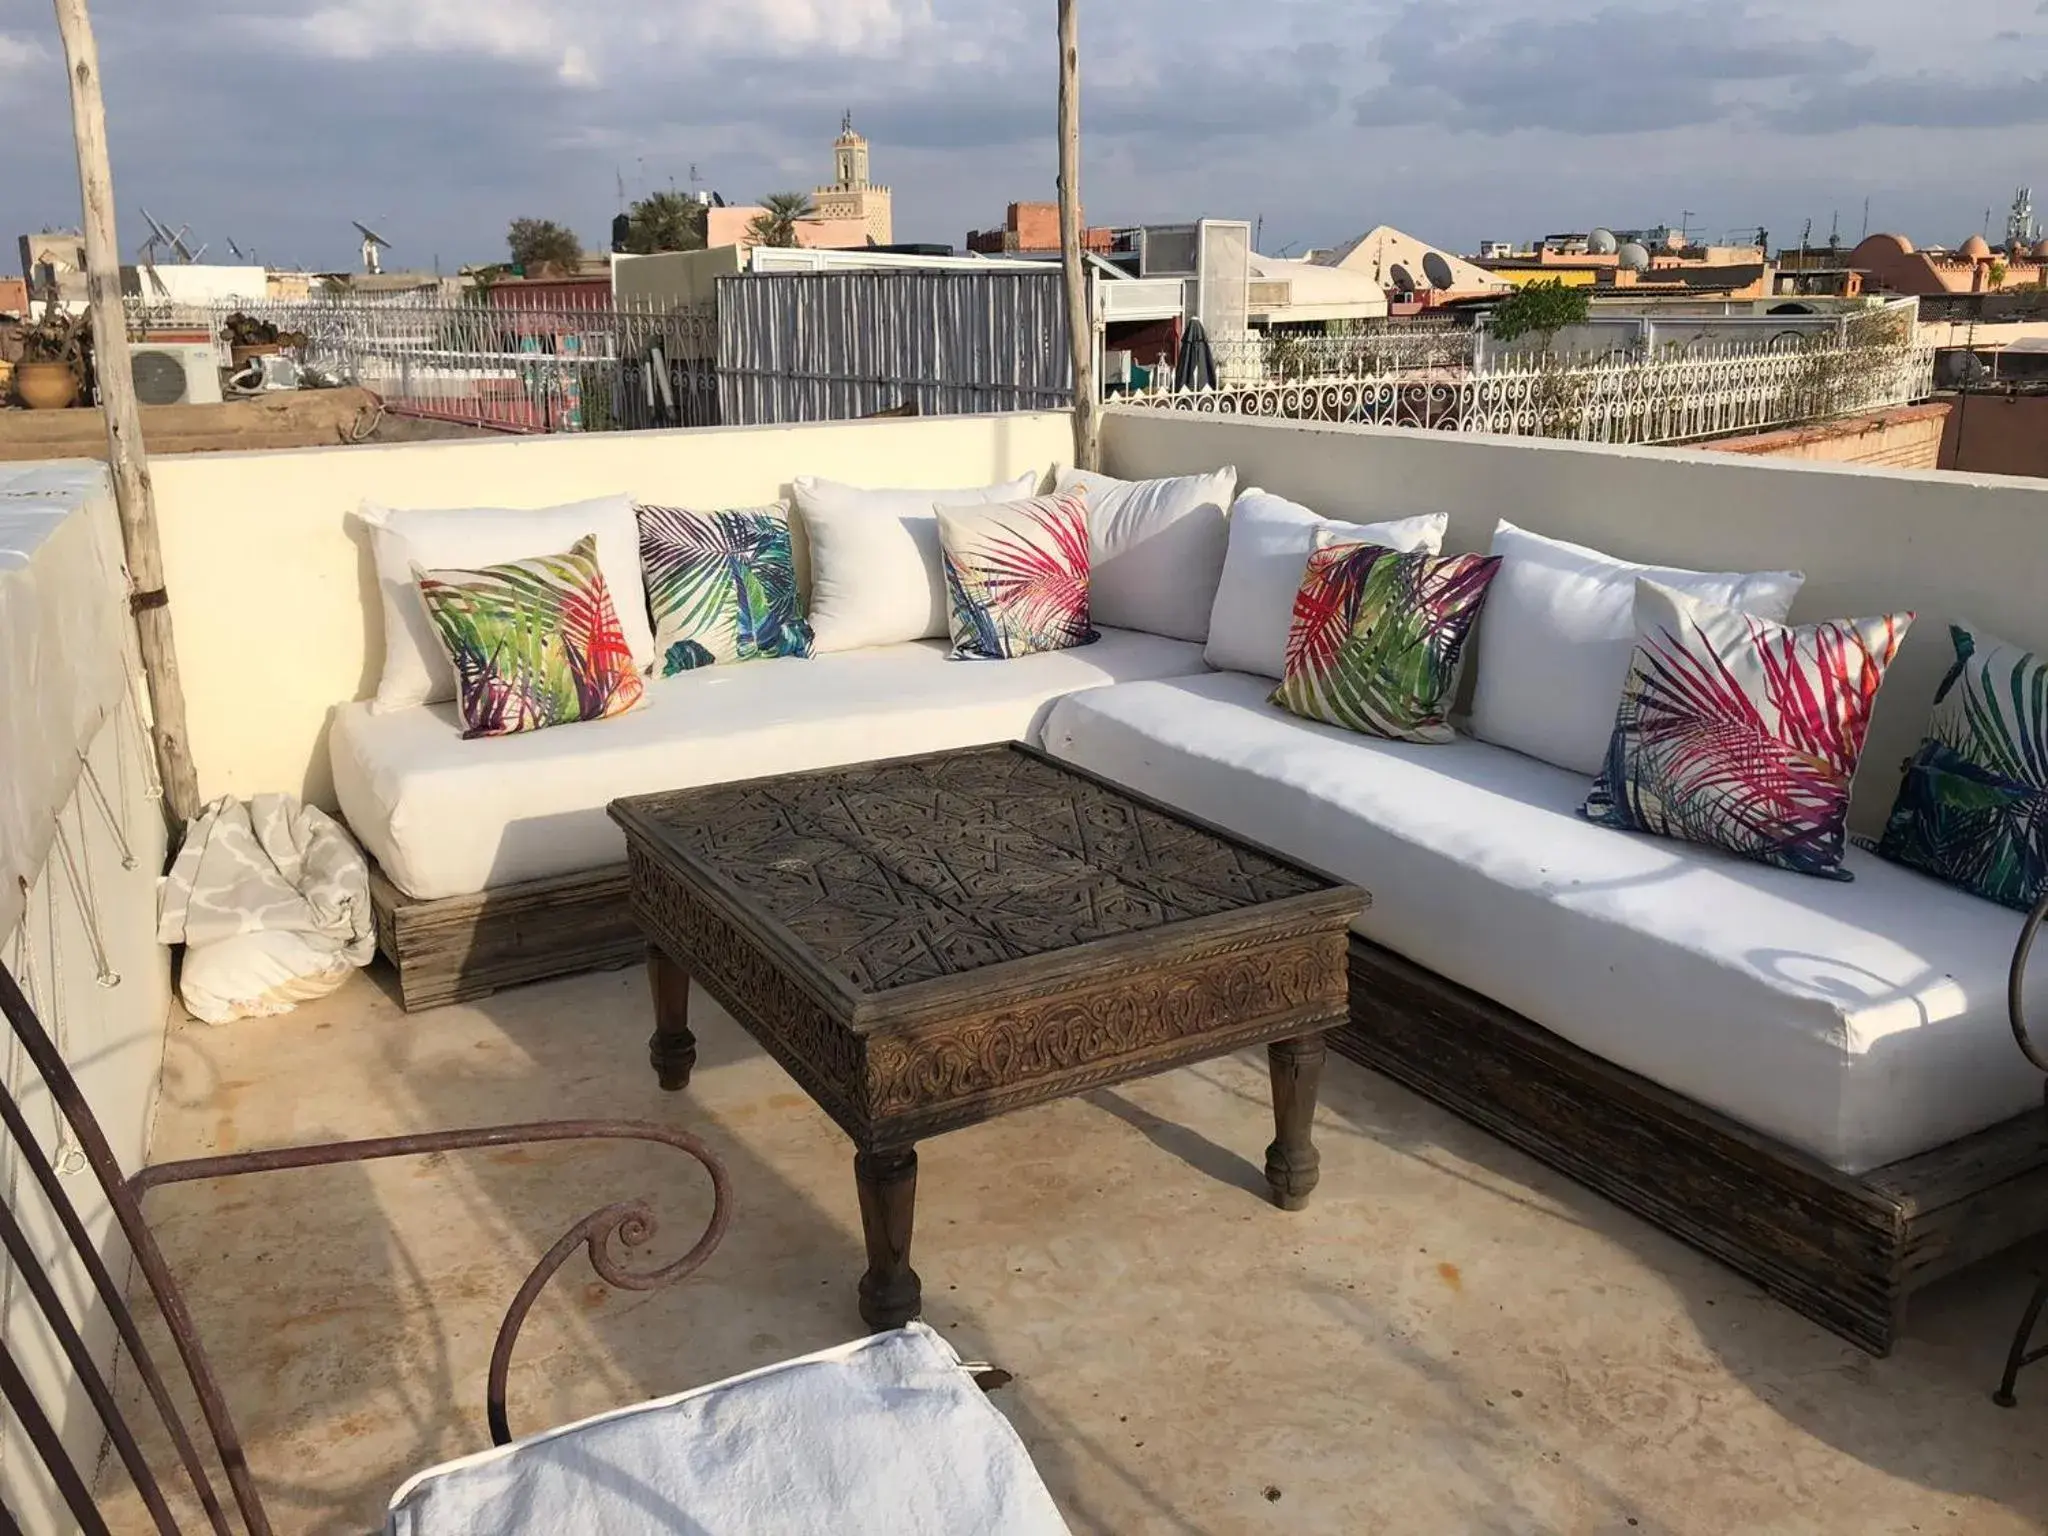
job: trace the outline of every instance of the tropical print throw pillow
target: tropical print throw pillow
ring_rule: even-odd
[[[812,634],[798,594],[787,509],[779,505],[707,513],[646,504],[637,508],[641,562],[654,629],[658,671],[663,677],[717,663],[812,655]]]
[[[1927,736],[1911,762],[1877,851],[1883,856],[2002,904],[2026,910],[2048,890],[2048,661],[1978,630],[1950,625],[1955,660],[1938,688]]]
[[[1469,555],[1439,557],[1425,550],[1401,553],[1373,544],[1328,542],[1312,551],[1295,603],[1282,680],[1269,698],[1296,715],[1383,738],[1422,743],[1449,742],[1456,736],[1447,718],[1455,693],[1460,656],[1501,561],[1498,557]]]
[[[516,561],[475,570],[413,570],[424,606],[454,666],[465,739],[505,735],[624,714],[642,703],[645,685],[637,669],[597,562],[595,536],[586,536],[564,554]]]
[[[1706,844],[1782,869],[1841,880],[1851,783],[1880,683],[1914,617],[1908,613],[1791,627],[1691,597],[1651,581],[1637,581],[1635,606],[1636,643],[1605,765],[1583,809],[1598,824]]]
[[[955,659],[1008,659],[1091,644],[1100,637],[1090,622],[1090,546],[1087,503],[1083,493],[1071,492],[989,506],[937,506]]]

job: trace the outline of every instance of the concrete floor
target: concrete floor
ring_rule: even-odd
[[[1987,1398],[2033,1265],[2008,1259],[1929,1292],[1894,1357],[1876,1362],[1765,1298],[1749,1284],[1399,1088],[1332,1056],[1317,1117],[1323,1184],[1307,1212],[1287,1216],[1266,1203],[1258,1164],[1271,1133],[1263,1053],[1249,1053],[956,1133],[924,1148],[915,1252],[932,1325],[1017,1378],[998,1394],[1076,1532],[1136,1533],[2039,1532],[2048,1524],[2048,1365],[2005,1412]],[[698,1276],[664,1295],[608,1294],[574,1258],[531,1321],[512,1374],[511,1422],[523,1432],[772,1362],[861,1334],[852,1288],[862,1261],[848,1147],[781,1070],[701,995],[695,1004],[703,1056],[690,1092],[662,1095],[643,1061],[649,1013],[638,973],[575,978],[408,1018],[371,975],[287,1018],[173,1031],[155,1140],[157,1159],[284,1142],[573,1115],[642,1117],[700,1132],[729,1163],[739,1204],[729,1237]],[[536,1255],[576,1218],[608,1201],[653,1191],[675,1212],[669,1240],[693,1240],[707,1204],[701,1179],[679,1184],[664,1152],[573,1147],[277,1175],[153,1194],[149,1208],[219,1368],[280,1532],[365,1532],[408,1472],[484,1445],[482,1382],[499,1313]]]

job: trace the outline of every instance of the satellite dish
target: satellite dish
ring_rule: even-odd
[[[1615,254],[1618,248],[1617,238],[1611,230],[1604,227],[1594,228],[1588,238],[1587,246],[1589,253],[1602,255]]]
[[[359,221],[351,221],[362,237],[361,249],[364,272],[369,275],[380,275],[381,269],[380,248],[389,248],[390,243],[377,233]]]
[[[1422,256],[1423,271],[1431,286],[1437,289],[1448,289],[1454,286],[1454,274],[1448,261],[1439,252],[1431,251]]]
[[[1637,272],[1649,270],[1651,260],[1649,251],[1640,243],[1631,241],[1620,246],[1617,253],[1618,263],[1623,268]]]
[[[1419,287],[1409,270],[1403,265],[1397,263],[1391,267],[1389,276],[1396,289],[1403,292],[1415,292]]]

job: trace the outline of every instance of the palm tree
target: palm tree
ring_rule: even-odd
[[[762,200],[763,212],[749,224],[749,235],[758,244],[777,247],[792,247],[797,244],[796,225],[799,221],[816,218],[816,209],[809,195],[801,192],[780,192],[766,195]]]
[[[705,216],[702,206],[681,192],[672,189],[655,192],[633,204],[628,215],[627,250],[635,254],[703,249],[705,242]]]

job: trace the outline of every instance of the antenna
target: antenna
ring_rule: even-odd
[[[1694,214],[1694,210],[1682,209],[1680,232],[1682,240],[1686,245],[1690,245],[1689,228],[1690,221]]]
[[[1862,227],[1859,240],[1867,239],[1869,232],[1869,223],[1870,197],[1866,195],[1863,205]]]
[[[627,199],[622,169],[615,164],[615,178],[619,211],[623,214],[626,210]]]

